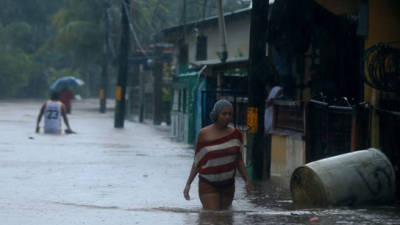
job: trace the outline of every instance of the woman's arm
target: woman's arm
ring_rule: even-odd
[[[37,118],[36,131],[36,133],[39,133],[40,128],[39,125],[44,112],[44,110],[46,106],[47,103],[44,103],[41,108],[39,114]]]
[[[241,154],[240,155],[238,161],[238,170],[239,172],[242,176],[246,183],[246,189],[247,193],[250,193],[251,188],[250,183],[250,181],[248,177],[244,162],[243,161]]]
[[[70,127],[68,119],[66,113],[66,108],[64,104],[62,102],[61,109],[61,113],[68,132],[72,132],[71,128]]]
[[[192,165],[192,166],[189,176],[187,180],[186,185],[184,191],[184,196],[186,200],[190,200],[190,197],[189,192],[191,184],[193,181],[198,172],[197,168],[194,162]]]
[[[198,172],[198,164],[197,166],[195,162],[193,162],[190,173],[185,186],[183,193],[186,200],[190,200],[190,197],[189,192],[191,184],[196,176]],[[205,141],[204,140],[204,130],[205,130],[204,128],[200,130],[197,138],[196,149],[197,147],[199,142]]]

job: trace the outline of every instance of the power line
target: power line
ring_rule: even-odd
[[[127,4],[121,0],[122,4],[124,8],[124,10],[127,15],[129,26],[131,32],[135,40],[135,42],[141,53],[147,58],[149,58],[145,51],[144,50],[141,44],[133,27],[132,23],[131,16],[127,7]]]

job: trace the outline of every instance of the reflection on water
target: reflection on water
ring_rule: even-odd
[[[270,209],[290,209],[292,201],[291,200],[290,190],[288,189],[289,185],[289,180],[276,177],[272,177],[265,181],[253,181],[252,186],[252,191],[249,197],[251,203],[259,207]]]
[[[229,224],[234,224],[233,219],[233,212],[231,211],[213,212],[207,211],[203,211],[199,213],[198,218],[197,224],[201,225],[212,224],[224,225]]]
[[[275,225],[280,224],[290,225],[311,224],[321,224],[328,225],[347,224],[345,225],[355,224],[377,225],[384,224],[400,224],[400,206],[373,206],[358,208],[341,207],[339,208],[327,208],[297,209],[293,207],[289,191],[286,187],[287,183],[279,179],[273,178],[266,181],[253,181],[252,191],[248,196],[244,190],[244,183],[237,178],[237,191],[233,205],[230,209],[221,211],[211,211],[203,210],[199,201],[199,205],[188,207],[174,207],[172,202],[171,206],[153,207],[150,205],[136,208],[98,205],[93,205],[59,202],[52,202],[55,204],[73,207],[109,211],[122,211],[132,213],[138,213],[142,216],[146,215],[154,219],[158,217],[173,218],[180,224],[207,225],[223,225],[246,224],[252,224],[256,225],[267,224]]]
[[[296,209],[293,205],[288,187],[288,181],[276,178],[272,178],[266,181],[253,181],[252,192],[248,197],[242,190],[244,185],[240,182],[237,182],[238,187],[238,191],[235,196],[235,200],[231,209],[217,212],[201,210],[197,211],[186,212],[185,224],[197,224],[201,225],[214,224],[222,225],[243,224],[286,224],[294,225],[307,224],[322,224],[326,225],[347,224],[369,224],[373,225],[384,224],[400,224],[400,210],[399,206],[378,206],[358,208],[340,207],[342,208],[330,208]]]

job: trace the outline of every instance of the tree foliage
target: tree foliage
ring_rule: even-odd
[[[84,79],[90,89],[88,94],[97,92],[99,82],[104,36],[104,19],[106,6],[109,5],[110,18],[110,40],[113,58],[117,56],[121,30],[120,21],[123,0],[6,0],[0,0],[0,60],[0,97],[43,97],[48,91],[48,85],[59,76],[73,75]],[[183,3],[186,1],[186,21],[200,20],[205,16],[216,15],[217,9],[215,0],[131,0],[130,8],[126,8],[129,12],[132,31],[135,36],[132,40],[134,48],[140,46],[145,47],[152,44],[154,35],[165,28],[182,23],[183,19]],[[245,7],[249,4],[249,0],[223,0],[226,12]]]
[[[2,68],[0,79],[0,96],[5,97],[23,96],[24,94],[20,92],[28,86],[32,74],[35,74],[37,66],[35,62],[33,62],[29,56],[21,50],[17,49],[11,49],[5,51],[0,54],[0,68]],[[9,86],[12,85],[12,87]]]

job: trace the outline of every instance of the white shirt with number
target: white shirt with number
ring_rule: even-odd
[[[48,101],[46,105],[46,107],[44,111],[44,132],[47,133],[51,133],[60,134],[61,132],[61,109],[62,103],[58,101]]]

